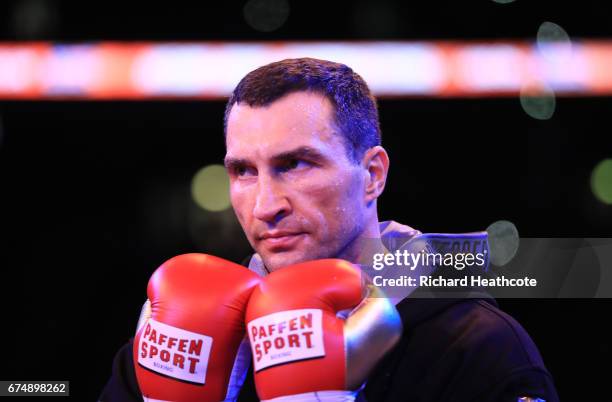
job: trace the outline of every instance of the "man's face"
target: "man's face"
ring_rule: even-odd
[[[234,210],[251,245],[262,258],[268,269],[274,270],[303,261],[341,256],[343,252],[362,231],[365,224],[364,169],[349,160],[344,143],[333,122],[333,106],[325,96],[310,92],[294,92],[265,107],[250,107],[245,104],[234,104],[228,119],[226,139],[227,154],[225,160],[230,179],[230,195]]]

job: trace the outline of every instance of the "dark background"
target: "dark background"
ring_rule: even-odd
[[[240,262],[250,250],[231,212],[207,213],[195,206],[190,195],[191,178],[198,169],[210,163],[221,163],[224,153],[222,130],[223,102],[183,101],[127,102],[0,102],[0,253],[2,308],[0,380],[70,380],[73,400],[95,400],[108,377],[114,352],[133,334],[150,273],[167,258],[185,252],[202,251]],[[480,230],[503,218],[515,223],[522,237],[611,237],[612,207],[601,204],[592,195],[589,182],[592,169],[602,159],[611,157],[610,120],[612,105],[609,98],[558,98],[554,118],[538,122],[524,113],[517,98],[481,99],[380,99],[379,104],[384,143],[393,161],[387,188],[380,203],[380,219],[393,219],[427,232],[464,232]],[[291,1],[288,22],[273,32],[257,32],[245,22],[242,12],[244,2],[199,2],[197,7],[190,3],[5,1],[0,6],[0,41],[192,40],[397,39],[533,39],[541,22],[552,21],[563,27],[572,38],[612,38],[612,17],[604,2],[517,1],[507,5],[488,1],[452,2],[332,1]],[[500,300],[500,305],[522,323],[539,347],[563,401],[610,400],[611,331],[608,323],[612,300]]]

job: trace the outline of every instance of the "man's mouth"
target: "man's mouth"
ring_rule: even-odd
[[[283,249],[287,249],[292,247],[306,234],[302,232],[294,232],[282,231],[278,231],[271,231],[265,232],[260,235],[260,242],[267,248],[272,250]]]

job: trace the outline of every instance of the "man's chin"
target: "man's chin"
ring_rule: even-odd
[[[293,265],[310,260],[317,259],[317,257],[308,255],[300,250],[292,250],[288,251],[269,253],[260,253],[260,254],[267,269],[271,272],[273,272],[284,267]]]

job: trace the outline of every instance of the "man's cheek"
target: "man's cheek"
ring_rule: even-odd
[[[231,190],[230,193],[230,199],[232,207],[237,218],[245,233],[248,237],[250,232],[248,225],[249,220],[248,207],[248,199],[243,192]]]

